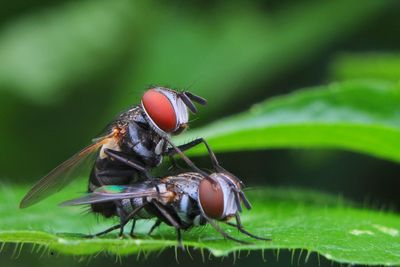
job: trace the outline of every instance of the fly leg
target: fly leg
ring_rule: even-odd
[[[85,235],[86,238],[92,238],[104,235],[108,233],[113,231],[114,230],[118,229],[122,226],[120,224],[116,224],[118,225],[115,225],[105,230],[95,234],[91,235]]]
[[[218,172],[228,173],[229,174],[236,178],[233,174],[230,173],[222,167],[219,163],[215,154],[208,143],[204,138],[198,138],[188,143],[178,146],[176,147],[182,152],[186,151],[202,143],[204,144],[207,150],[212,163],[214,169]],[[167,150],[166,154],[170,156],[172,156],[180,153],[173,147]]]
[[[181,146],[183,148],[183,152],[184,151],[198,144],[191,145],[192,142],[180,146],[176,146],[172,141],[166,138],[166,140],[172,147],[167,150],[163,155],[172,156],[179,154],[179,155],[185,162],[188,166],[197,172],[204,175],[204,176],[208,176],[208,174],[198,168],[181,150]]]
[[[189,163],[185,159],[186,156],[182,156],[183,152],[188,150],[202,143],[204,144],[207,150],[212,163],[214,169],[218,172],[226,173],[238,180],[241,184],[241,181],[222,167],[219,163],[215,154],[209,145],[207,141],[203,138],[198,138],[190,142],[179,146],[174,146],[171,141],[170,143],[172,147],[167,150],[166,155],[170,156],[170,157],[175,155],[178,154],[184,159],[186,163]],[[195,170],[197,171],[198,167],[192,167],[191,164],[187,164]],[[199,172],[204,175],[204,172]]]
[[[120,223],[109,228],[103,231],[96,234],[90,235],[86,235],[86,237],[91,238],[101,236],[110,232],[117,229],[121,229],[120,233],[120,237],[122,232],[123,234],[123,229],[124,227],[129,221],[131,219],[143,208],[148,204],[146,203],[137,207],[130,213],[126,216],[125,216],[123,221],[121,216],[120,219]]]
[[[157,219],[157,220],[153,225],[150,230],[149,229],[148,235],[151,235],[154,230],[158,227],[159,227],[162,222],[160,219]]]
[[[230,222],[226,222],[227,225],[237,228],[240,232],[252,238],[259,240],[268,241],[269,241],[273,240],[269,238],[265,238],[257,236],[245,230],[241,222],[240,217],[238,213],[236,213],[235,216],[236,220],[236,224]]]
[[[165,154],[169,156],[173,156],[177,154],[182,155],[180,154],[202,143],[204,144],[207,150],[212,163],[214,169],[218,172],[226,173],[235,178],[240,182],[242,182],[240,180],[236,178],[233,174],[230,173],[222,167],[219,163],[215,154],[209,145],[207,141],[203,138],[198,138],[190,142],[179,146],[174,146],[170,141],[170,143],[172,147],[167,150]]]
[[[217,159],[214,153],[205,139],[201,138],[198,138],[194,140],[185,144],[174,147],[174,146],[168,149],[165,153],[165,155],[172,156],[177,155],[175,154],[180,154],[180,152],[184,152],[202,143],[206,146],[209,155],[213,164],[214,168],[218,171],[218,169],[222,168],[223,169],[219,164]]]
[[[147,179],[153,179],[150,174],[148,170],[144,165],[125,153],[122,152],[109,149],[104,149],[104,153],[115,160],[125,164],[137,170],[143,174]]]
[[[132,218],[132,227],[131,225],[130,235],[133,239],[134,236],[135,238],[134,231],[136,224],[136,218],[133,218],[134,217],[130,214],[131,215],[127,215],[131,218]],[[132,199],[130,199],[130,203],[133,208],[135,205],[134,200]]]
[[[136,219],[134,219],[133,218],[132,223],[130,234],[131,237],[135,237],[134,233],[134,229],[136,224]]]
[[[185,169],[181,167],[174,158],[173,156],[168,156],[169,158],[170,164],[171,162],[171,167],[168,169],[169,171],[174,170],[181,170]]]
[[[117,207],[117,213],[119,214],[120,220],[120,228],[119,237],[122,238],[124,234],[124,229],[125,225],[130,221],[126,219],[127,216],[124,211],[121,207]]]
[[[203,142],[204,139],[203,138],[199,138],[192,141],[182,145],[176,146],[179,150],[179,151],[184,152],[194,147]],[[173,156],[180,153],[173,147],[171,147],[167,149],[167,150],[164,154],[164,155]]]
[[[117,229],[121,229],[120,230],[119,236],[121,237],[123,235],[123,231],[124,227],[129,221],[130,220],[123,220],[122,216],[121,218],[120,216],[120,223],[115,225],[111,227],[106,229],[106,230],[100,232],[92,235],[85,235],[86,238],[92,238],[101,236],[111,232]]]
[[[182,237],[181,230],[180,228],[176,228],[177,240],[179,246],[183,251],[184,249]]]
[[[206,219],[209,224],[217,231],[225,238],[236,242],[242,244],[251,244],[249,242],[237,239],[231,236],[227,233],[221,228],[211,219],[207,217],[203,215]]]
[[[173,156],[175,154],[179,154],[179,155],[185,162],[190,168],[204,176],[204,177],[210,181],[215,184],[217,182],[214,178],[210,177],[207,173],[199,168],[182,152],[179,147],[174,144],[170,139],[166,138],[165,139],[171,146],[172,147],[166,151],[163,155]],[[190,142],[190,143],[180,146],[187,150],[188,149],[198,144],[190,145],[194,142]]]
[[[182,228],[181,226],[176,220],[170,213],[168,210],[167,210],[155,200],[152,200],[151,202],[154,206],[160,213],[171,225],[175,227],[177,233],[177,237],[178,245],[180,248],[184,249],[181,233],[180,229]]]

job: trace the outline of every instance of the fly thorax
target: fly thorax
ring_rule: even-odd
[[[136,123],[131,123],[128,125],[129,141],[128,139],[129,144],[125,149],[130,150],[127,152],[132,153],[132,152],[146,164],[152,167],[158,166],[162,161],[162,157],[161,155],[165,146],[164,142],[161,141],[163,140],[160,136],[153,134],[147,130],[140,128]]]
[[[176,187],[175,191],[176,190],[182,193],[187,195],[191,198],[195,200],[197,200],[198,196],[198,187],[200,182],[203,177],[203,176],[196,173],[183,173],[185,174],[177,175],[175,180],[174,178],[174,183]]]
[[[158,184],[157,183],[158,192],[158,196],[156,199],[163,204],[169,204],[175,196],[176,195],[172,192],[171,192],[168,190],[166,185],[162,183]],[[146,198],[147,202],[151,202],[155,197],[154,196],[150,196]]]
[[[186,223],[190,224],[192,223],[192,219],[188,216],[192,213],[192,209],[193,209],[191,200],[189,196],[184,194],[181,197],[179,200],[177,213],[181,220],[185,222]]]

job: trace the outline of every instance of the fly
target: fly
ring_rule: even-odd
[[[242,204],[248,209],[252,208],[242,189],[242,182],[232,174],[227,171],[220,166],[214,154],[209,150],[213,165],[216,172],[209,174],[212,180],[207,179],[203,174],[196,172],[186,172],[176,175],[158,179],[139,181],[129,185],[121,186],[103,186],[98,188],[93,192],[79,198],[63,202],[62,206],[93,204],[102,205],[118,202],[120,204],[115,206],[112,215],[120,218],[120,223],[90,237],[101,236],[119,228],[121,237],[124,232],[124,228],[128,222],[132,220],[131,236],[133,236],[136,221],[142,219],[157,218],[149,232],[149,236],[162,222],[176,229],[178,244],[182,246],[181,230],[185,230],[198,226],[209,224],[225,238],[244,244],[249,242],[234,238],[224,231],[215,221],[219,221],[236,228],[242,233],[252,238],[260,240],[271,240],[267,238],[259,237],[244,229],[240,219]],[[235,219],[236,223],[228,222],[231,218]]]
[[[121,237],[127,223],[132,220],[131,236],[133,236],[136,220],[143,219],[157,218],[155,222],[149,231],[149,236],[162,222],[176,229],[178,244],[182,247],[182,239],[181,230],[187,230],[193,227],[209,224],[225,238],[244,244],[249,244],[248,242],[235,238],[224,231],[215,221],[219,221],[236,228],[242,233],[252,238],[260,240],[271,240],[267,238],[259,237],[245,230],[240,219],[241,204],[244,200],[244,193],[239,198],[241,202],[237,202],[236,192],[241,190],[240,186],[233,177],[226,173],[213,173],[209,175],[218,182],[213,184],[201,174],[194,172],[186,172],[173,176],[169,176],[162,179],[139,181],[131,185],[119,186],[112,185],[99,187],[96,191],[79,198],[63,202],[62,206],[91,204],[106,204],[118,201],[121,208],[116,208],[113,215],[120,217],[120,223],[90,237],[101,236],[119,228]],[[236,223],[228,222],[231,218],[235,219]]]
[[[194,171],[201,172],[182,152],[205,141],[201,138],[180,146],[175,146],[170,140],[171,135],[178,135],[188,127],[189,110],[193,113],[197,112],[194,102],[202,105],[206,105],[206,100],[187,91],[180,92],[164,87],[154,87],[145,92],[139,105],[132,107],[118,115],[107,127],[105,133],[100,137],[93,139],[92,144],[86,147],[58,166],[36,183],[25,196],[20,203],[20,207],[24,208],[32,205],[59,191],[77,177],[77,171],[88,162],[92,165],[89,181],[88,191],[92,192],[100,187],[110,185],[127,185],[142,178],[150,180],[149,170],[161,164],[164,156],[172,157],[178,153]],[[93,204],[91,210],[107,217],[111,216],[114,208],[112,204],[107,208]]]

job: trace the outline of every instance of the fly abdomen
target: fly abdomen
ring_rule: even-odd
[[[146,201],[146,199],[144,198],[133,198],[129,199],[125,199],[121,200],[121,205],[123,209],[123,210],[128,217],[136,208],[143,206],[143,205]],[[137,212],[133,218],[136,219],[149,219],[155,216],[148,212],[147,212],[145,208],[143,208],[138,212]]]
[[[116,206],[114,202],[103,202],[105,203],[101,203],[91,204],[90,207],[92,212],[101,214],[102,215],[107,218],[108,218],[119,215],[117,213],[117,211]]]
[[[126,185],[130,183],[135,179],[136,171],[132,169],[112,161],[108,158],[100,159],[102,158],[98,157],[94,165],[90,174],[88,189],[89,192],[93,192],[98,188],[105,185]],[[116,204],[113,202],[107,202],[103,203],[91,204],[91,210],[95,213],[99,213],[107,218],[118,215],[117,213]]]

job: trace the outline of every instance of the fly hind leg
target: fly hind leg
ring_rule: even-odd
[[[102,236],[113,231],[117,229],[120,229],[119,237],[123,236],[124,228],[127,223],[144,207],[145,207],[146,203],[142,205],[135,208],[132,212],[127,215],[125,215],[122,213],[120,208],[117,208],[120,219],[120,223],[109,228],[96,234],[91,235],[87,235],[84,237],[91,238]],[[135,227],[135,219],[134,221],[131,229],[131,233],[133,233],[134,225]]]
[[[158,202],[154,200],[151,202],[158,211],[163,218],[171,225],[176,228],[178,246],[183,250],[184,250],[183,242],[181,232],[182,226],[166,208],[164,208],[164,206],[158,203]]]
[[[119,237],[122,237],[123,235],[125,225],[129,222],[129,220],[122,210],[118,207],[117,208],[117,212],[120,219],[120,223],[116,225],[110,227],[105,230],[95,234],[91,235],[87,235],[84,237],[91,238],[102,236],[113,231],[120,228]]]
[[[157,220],[152,226],[148,233],[148,235],[151,235],[154,230],[159,227],[162,222],[160,219],[157,219]]]

